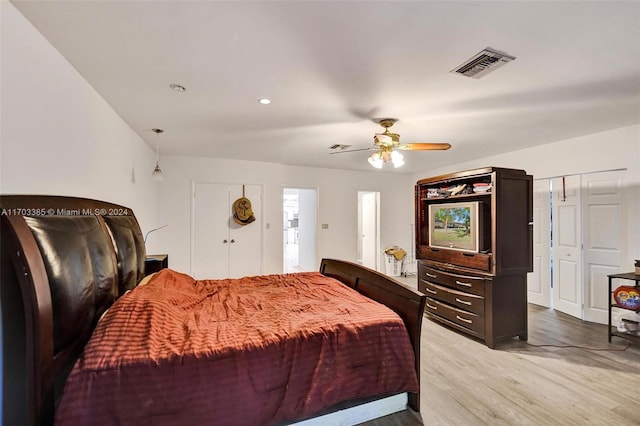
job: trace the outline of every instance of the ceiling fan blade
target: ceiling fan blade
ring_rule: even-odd
[[[329,154],[336,154],[352,152],[364,151],[375,150],[379,150],[379,148],[375,147],[368,147],[370,148],[366,148],[347,150],[338,150],[333,152],[329,152]]]
[[[397,149],[404,150],[447,150],[452,147],[449,143],[407,143],[409,144],[404,144],[397,146]]]
[[[349,109],[349,112],[356,117],[360,119],[373,121],[377,123],[376,116],[380,108],[376,106],[368,109],[355,107]]]

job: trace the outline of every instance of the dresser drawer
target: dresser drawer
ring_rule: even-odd
[[[428,247],[419,247],[419,256],[422,258],[429,259],[434,261],[466,267],[481,270],[486,272],[490,272],[492,268],[492,254],[486,253],[472,253],[461,251],[445,249],[439,249]]]
[[[483,317],[467,311],[453,307],[447,304],[428,297],[427,297],[425,305],[425,311],[429,314],[436,315],[444,318],[462,327],[472,330],[481,336],[484,336],[485,328],[485,322]]]
[[[441,286],[424,280],[419,280],[418,289],[429,297],[448,303],[464,310],[472,312],[483,317],[485,310],[485,301],[484,297],[452,289],[448,287]]]
[[[485,278],[466,276],[442,271],[427,266],[419,262],[418,275],[419,280],[424,280],[436,284],[440,284],[465,292],[474,294],[480,296],[484,296],[485,292]]]

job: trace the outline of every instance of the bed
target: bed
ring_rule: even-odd
[[[139,225],[132,211],[126,207],[102,201],[70,197],[23,195],[0,195],[1,227],[0,303],[2,316],[3,366],[3,424],[52,424],[57,412],[61,418],[89,406],[90,402],[65,401],[73,388],[73,381],[85,374],[78,365],[96,369],[90,363],[97,335],[130,330],[115,319],[118,311],[133,312],[135,303],[146,304],[145,295],[159,288],[174,290],[178,286],[208,291],[204,299],[211,299],[231,288],[244,288],[245,284],[206,280],[201,283],[175,271],[165,270],[148,279],[148,284],[137,286],[144,278],[145,249]],[[411,357],[391,351],[391,357],[382,365],[401,364],[397,359],[405,358],[402,370],[390,373],[406,383],[377,388],[373,377],[385,377],[382,370],[367,370],[359,376],[348,377],[338,390],[331,388],[331,380],[314,375],[322,364],[316,360],[315,367],[264,368],[265,364],[236,368],[254,388],[270,387],[284,375],[312,376],[313,393],[307,389],[297,393],[306,395],[306,401],[287,404],[282,392],[271,393],[267,400],[268,416],[251,418],[255,424],[284,423],[409,390],[408,405],[419,412],[420,332],[425,300],[424,296],[379,273],[345,261],[323,258],[319,273],[291,274],[301,284],[294,288],[288,281],[281,285],[288,291],[315,294],[315,289],[324,287],[344,304],[331,309],[319,303],[328,310],[356,312],[355,306],[384,305],[395,313],[381,315],[393,323],[390,315],[400,318],[401,333],[386,323],[386,331],[355,337],[342,345],[348,352],[364,342],[382,346],[372,336],[405,333]],[[191,370],[215,375],[218,362],[207,355],[205,364],[200,360],[202,354],[182,351],[179,358],[153,358],[156,365],[179,364],[174,370],[158,369],[163,374],[176,378],[185,364],[191,363]],[[254,412],[257,397],[243,389],[234,400],[236,412]],[[328,352],[328,360],[342,359],[357,374],[363,357],[362,349],[354,355]],[[279,287],[274,282],[286,279],[285,275],[255,277],[261,287],[271,294]],[[359,380],[374,393],[343,392]],[[113,379],[106,388],[114,394],[124,394],[129,386],[116,387],[119,380]],[[254,288],[244,294],[256,305],[263,306]],[[217,389],[225,389],[232,395],[233,385],[243,380],[233,379]],[[171,424],[181,417],[154,418],[153,422]],[[345,321],[338,319],[340,340],[349,334],[344,327]],[[295,338],[298,346],[308,345],[318,334],[313,337]],[[332,362],[327,374],[346,375]],[[241,346],[240,353],[262,358],[263,352],[252,352]],[[225,395],[218,393],[215,398],[208,392],[205,398],[208,402],[222,400]],[[303,313],[311,302],[302,300],[296,309]],[[249,328],[258,334],[267,334],[256,323]],[[255,336],[244,337],[237,344],[251,344]],[[238,309],[227,305],[225,319]],[[238,418],[231,417],[220,424],[239,423]],[[275,345],[261,343],[252,345],[259,348]],[[307,319],[315,321],[320,315],[312,315]],[[297,389],[291,381],[285,386]],[[209,312],[220,312],[209,305]],[[151,334],[145,329],[139,336]],[[301,333],[294,330],[280,334]],[[151,383],[153,375],[143,381]],[[324,342],[325,350],[333,347]],[[188,414],[198,410],[189,407]],[[375,346],[368,352],[377,353]],[[230,335],[239,334],[233,328]],[[133,406],[142,407],[139,400]],[[398,343],[386,344],[397,348]],[[319,334],[327,334],[326,327]]]

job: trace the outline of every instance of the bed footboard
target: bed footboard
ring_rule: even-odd
[[[388,307],[397,313],[405,323],[414,352],[415,358],[415,366],[418,380],[420,384],[420,339],[423,314],[426,298],[423,294],[404,286],[386,275],[354,263],[346,261],[333,259],[323,259],[320,268],[320,273],[327,276],[333,277],[364,295]],[[419,412],[419,394],[409,393],[409,405],[414,411]]]

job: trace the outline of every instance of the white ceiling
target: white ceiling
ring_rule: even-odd
[[[401,135],[401,142],[449,142],[454,146],[447,152],[405,152],[406,165],[396,172],[410,173],[628,125],[640,123],[640,2],[436,1],[345,1],[341,2],[281,1],[136,1],[11,1],[24,14],[147,143],[155,148],[154,128],[162,128],[161,154],[204,156],[370,171],[367,151],[329,155],[331,144],[348,144],[353,149],[371,147],[373,134],[382,130],[371,119],[389,117],[401,119],[392,129]],[[518,58],[477,81],[448,72],[488,46]],[[188,89],[182,95],[168,88],[171,83],[179,83]],[[264,107],[256,101],[263,96],[272,99],[272,104]],[[392,171],[390,163],[383,171]]]

